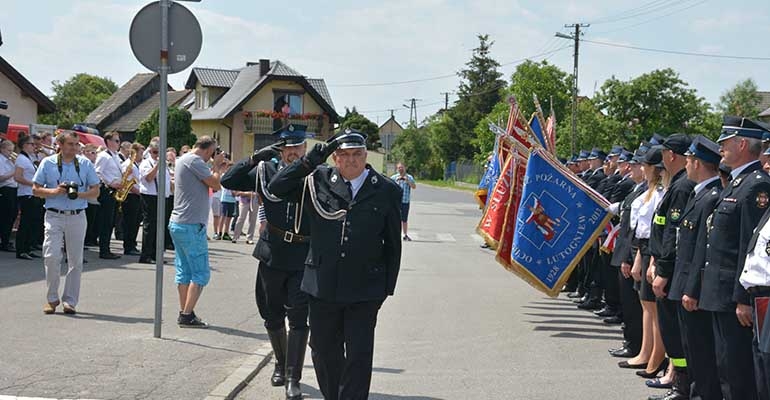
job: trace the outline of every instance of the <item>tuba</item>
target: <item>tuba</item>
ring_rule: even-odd
[[[119,210],[122,210],[122,204],[126,199],[131,189],[137,182],[136,178],[131,176],[133,171],[132,164],[129,164],[126,169],[123,173],[121,181],[121,185],[119,189],[115,191],[114,195],[113,195],[119,206]],[[135,150],[131,149],[130,154],[128,159],[133,162],[135,155]]]

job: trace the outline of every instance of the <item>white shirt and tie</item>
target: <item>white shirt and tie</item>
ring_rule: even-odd
[[[122,180],[122,173],[121,162],[116,152],[115,153],[108,149],[98,153],[95,163],[95,167],[96,173],[99,178],[105,185],[110,186],[114,184],[119,184]]]
[[[153,157],[148,157],[142,161],[139,167],[139,173],[140,179],[138,179],[140,192],[140,194],[157,196],[158,192],[158,174],[156,173],[155,179],[147,180],[148,174],[154,167],[158,161],[151,158]],[[168,168],[166,170],[166,184],[165,197],[168,198],[171,194],[171,180]]]

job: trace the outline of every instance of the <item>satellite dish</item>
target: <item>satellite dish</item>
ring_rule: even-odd
[[[200,52],[202,43],[202,31],[199,23],[190,10],[175,2],[170,2],[168,13],[168,73],[172,74],[180,72],[192,65]],[[161,11],[160,2],[156,1],[147,5],[140,10],[134,18],[131,25],[129,34],[132,51],[140,63],[150,70],[156,72],[160,70],[161,64]]]

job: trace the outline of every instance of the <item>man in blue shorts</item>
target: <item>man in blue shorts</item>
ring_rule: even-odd
[[[215,191],[221,190],[219,170],[212,171],[206,164],[213,157],[215,166],[221,164],[224,154],[217,151],[217,142],[209,136],[202,136],[196,142],[192,151],[177,159],[175,167],[175,182],[174,205],[169,224],[169,231],[176,247],[175,258],[176,275],[175,279],[178,289],[181,310],[177,321],[180,328],[205,328],[209,326],[194,314],[194,309],[203,289],[209,282],[210,272],[206,228],[208,220],[209,199],[208,194],[209,188]]]
[[[405,165],[400,162],[397,165],[397,174],[392,175],[391,178],[402,190],[401,210],[401,217],[403,236],[403,241],[409,241],[413,240],[408,236],[408,217],[410,205],[410,198],[411,190],[416,188],[416,184],[412,175],[406,173]]]

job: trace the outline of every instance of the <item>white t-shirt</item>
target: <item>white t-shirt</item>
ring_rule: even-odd
[[[23,154],[19,154],[16,161],[16,168],[22,169],[22,175],[25,180],[32,182],[36,169],[35,165],[33,163],[28,157]],[[18,186],[17,192],[17,196],[32,196],[32,185],[27,185],[17,182]]]

